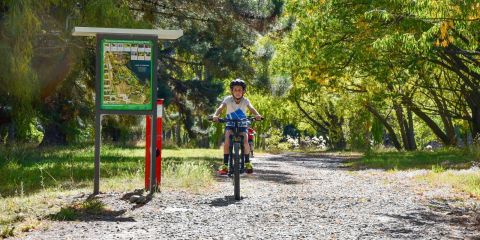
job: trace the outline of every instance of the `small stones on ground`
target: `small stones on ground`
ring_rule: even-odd
[[[364,170],[353,173],[341,167],[341,161],[331,156],[297,155],[271,155],[255,158],[254,163],[257,171],[255,175],[241,178],[242,201],[233,200],[233,187],[230,179],[219,178],[213,187],[196,194],[183,190],[164,189],[153,197],[146,194],[142,188],[129,193],[102,194],[102,201],[112,210],[107,218],[103,216],[90,222],[54,222],[49,229],[30,232],[24,239],[65,239],[235,239],[245,238],[250,239],[389,239],[395,238],[406,239],[474,239],[480,237],[480,216],[472,215],[472,220],[466,220],[466,213],[446,214],[454,211],[448,203],[441,202],[433,204],[424,200],[429,194],[420,195],[415,192],[413,179],[422,171],[402,172],[391,174],[375,170]]]
[[[137,203],[137,200],[138,202],[141,196],[139,195],[132,195],[129,200],[131,203]]]

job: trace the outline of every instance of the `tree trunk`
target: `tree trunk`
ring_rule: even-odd
[[[397,117],[398,125],[399,123],[403,143],[404,149],[408,151],[412,151],[416,150],[416,145],[414,135],[413,118],[411,109],[407,107],[407,117],[406,119],[403,111],[403,107],[401,104],[395,103],[394,105]]]
[[[479,142],[480,138],[480,94],[478,94],[474,91],[470,90],[472,91],[466,91],[465,96],[468,105],[472,113],[471,125],[472,137],[477,143]]]
[[[450,146],[454,146],[456,142],[451,142],[449,138],[435,122],[425,113],[419,109],[419,107],[414,104],[411,100],[412,99],[404,98],[404,103],[408,105],[408,106],[418,117],[422,119],[433,132],[445,145]]]
[[[180,125],[178,122],[175,126],[175,133],[174,131],[175,138],[175,142],[177,146],[181,146],[181,138],[180,129]]]
[[[407,111],[408,123],[406,126],[407,126],[407,138],[409,145],[409,149],[412,150],[416,150],[417,148],[416,144],[414,131],[413,116],[411,109],[407,107]]]
[[[480,85],[480,74],[471,67],[471,65],[468,65],[465,60],[461,58],[458,50],[459,48],[453,44],[449,44],[448,48],[444,48],[443,51],[437,51],[437,55],[440,59],[430,59],[430,61],[447,69],[455,73],[459,78],[461,82],[462,87],[469,89],[468,91],[461,91],[463,96],[467,102],[472,112],[472,118],[471,122],[472,130],[472,136],[475,140],[475,137],[480,137],[480,91],[479,93]],[[475,67],[478,67],[478,61],[477,63]]]
[[[436,103],[437,107],[439,110],[438,112],[439,114],[445,129],[446,134],[448,141],[452,146],[456,145],[456,139],[455,132],[452,120],[445,109],[445,104],[441,102],[440,101],[436,96],[434,96],[434,100]]]
[[[397,137],[393,128],[388,122],[378,111],[378,110],[368,103],[364,105],[367,109],[369,111],[384,125],[389,135],[389,136],[393,143],[395,148],[398,150],[401,150],[401,145]]]
[[[472,113],[472,136],[476,143],[480,142],[480,105],[473,105],[475,106],[470,106]]]
[[[336,150],[344,150],[346,147],[346,141],[342,127],[344,122],[344,118],[340,117],[335,114],[335,110],[333,104],[329,102],[327,115],[330,123],[329,126],[329,135],[332,142],[333,148]]]
[[[403,109],[401,105],[397,103],[394,103],[395,113],[396,111],[397,121],[399,126],[403,144],[404,149],[409,150],[409,144],[407,136],[407,131],[405,122],[404,118]]]
[[[428,89],[437,108],[438,108],[438,112],[443,123],[446,133],[447,137],[452,145],[456,145],[456,139],[455,132],[451,116],[448,112],[448,106],[445,100],[442,96],[444,95],[443,91],[440,87],[440,91],[438,93],[437,91],[432,89]],[[437,85],[441,87],[441,82],[439,78],[437,76],[435,79]]]

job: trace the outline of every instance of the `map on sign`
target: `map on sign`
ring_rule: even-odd
[[[152,104],[152,47],[153,45],[151,41],[130,40],[114,40],[104,39],[101,44],[102,48],[102,68],[101,91],[102,95],[101,100],[101,105],[102,109],[126,110],[151,110]]]

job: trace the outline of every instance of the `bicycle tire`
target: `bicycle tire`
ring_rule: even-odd
[[[240,192],[240,157],[239,153],[240,149],[240,145],[239,143],[235,143],[233,148],[234,156],[234,196],[236,200],[240,200],[241,199]]]

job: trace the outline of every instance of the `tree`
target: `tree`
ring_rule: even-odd
[[[251,5],[251,2],[206,0],[194,2],[188,1],[133,1],[129,0],[119,1],[110,0],[88,1],[40,1],[23,0],[2,2],[0,6],[2,35],[0,39],[1,51],[5,51],[5,56],[12,56],[11,61],[1,66],[1,71],[9,73],[1,77],[2,92],[1,121],[5,126],[11,123],[21,124],[26,115],[40,116],[45,130],[45,143],[66,143],[69,135],[64,127],[82,129],[84,124],[75,124],[79,118],[86,124],[91,123],[92,113],[83,111],[84,107],[91,107],[94,75],[94,41],[88,39],[72,38],[70,32],[73,26],[141,28],[156,28],[183,29],[185,34],[179,41],[165,43],[160,47],[159,97],[166,98],[166,105],[172,104],[180,112],[185,127],[191,138],[196,138],[196,133],[193,129],[205,128],[197,118],[211,112],[219,95],[223,90],[223,80],[236,76],[253,76],[253,69],[246,59],[255,38],[255,32],[268,30],[268,23],[278,15],[281,1],[258,1],[258,5]],[[14,104],[24,111],[9,110]],[[80,90],[86,95],[69,94]],[[12,85],[8,79],[16,79]],[[53,109],[59,114],[50,114]],[[32,124],[24,122],[25,127]],[[71,102],[78,103],[70,106]]]
[[[399,132],[405,149],[412,150],[416,148],[413,119],[413,113],[420,119],[447,145],[455,145],[452,119],[471,119],[472,133],[476,134],[474,119],[478,86],[472,83],[476,81],[477,69],[475,55],[478,20],[475,1],[456,2],[448,1],[435,2],[429,1],[363,1],[357,2],[332,0],[320,2],[289,2],[286,6],[285,18],[293,19],[292,30],[272,36],[278,38],[274,60],[278,70],[288,74],[296,73],[296,81],[310,81],[322,86],[328,86],[327,91],[341,95],[348,94],[356,95],[359,100],[385,127],[394,140]],[[458,113],[466,108],[460,104],[459,96],[464,99],[470,109],[470,114]],[[463,47],[451,47],[454,34],[460,39],[457,43]],[[395,114],[395,118],[383,116],[392,110]],[[379,103],[390,106],[379,111]],[[438,74],[433,75],[425,74],[432,70]],[[399,141],[394,141],[394,145],[399,148]],[[458,81],[452,86],[449,80]],[[454,26],[447,21],[456,21]],[[308,86],[304,91],[312,91]],[[458,77],[452,78],[454,72]]]

